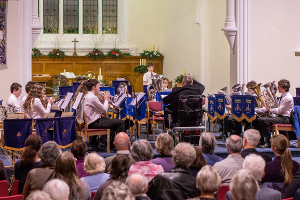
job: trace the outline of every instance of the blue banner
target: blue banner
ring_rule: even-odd
[[[36,119],[36,134],[38,134],[41,138],[43,144],[49,141],[53,140],[53,129],[50,128],[53,128],[54,118],[42,118],[40,119]]]
[[[255,110],[255,96],[249,95],[244,95],[243,98],[243,115],[244,119],[246,119],[249,123],[256,119]]]
[[[207,100],[208,98],[208,104],[207,111],[208,109],[207,115],[208,113],[208,118],[212,121],[214,121],[217,117],[215,114],[216,102],[216,98],[214,97],[209,97],[208,95]]]
[[[240,122],[242,121],[244,117],[243,116],[243,96],[241,95],[231,95],[232,103],[231,113],[231,117],[237,121]]]
[[[140,121],[146,118],[146,96],[145,96],[138,102],[137,109],[137,117],[138,121]],[[130,114],[129,118],[132,120],[135,120],[136,117],[135,108],[136,110],[135,106],[130,105],[130,111],[129,116]]]
[[[75,118],[76,117],[63,117],[61,118],[55,118],[54,123],[54,140],[60,147],[61,148],[66,148],[72,145],[72,143],[76,138]]]
[[[125,97],[125,100],[121,102],[119,106],[121,109],[120,114],[119,112],[120,118],[120,119],[125,120],[129,114],[130,110],[129,104],[130,104],[133,98],[134,97]]]
[[[224,119],[225,117],[225,95],[223,94],[215,94],[216,100],[216,108],[215,112],[218,119]]]

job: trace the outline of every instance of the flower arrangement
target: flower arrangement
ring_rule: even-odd
[[[162,54],[158,51],[152,51],[144,50],[143,53],[141,53],[139,54],[143,57],[147,57],[145,58],[150,59],[156,58],[162,56]]]
[[[107,52],[106,56],[109,56],[111,58],[119,58],[124,57],[124,54],[122,52],[121,53],[119,49],[114,49],[110,50],[109,52]]]
[[[176,83],[182,83],[182,81],[184,77],[184,75],[180,74],[182,75],[177,76],[175,80],[174,78],[175,82]]]
[[[51,58],[61,58],[65,57],[65,52],[58,49],[54,49],[48,53],[48,56]]]
[[[44,56],[45,55],[41,53],[39,49],[35,48],[33,48],[32,51],[32,58],[36,58]]]
[[[99,59],[104,57],[105,56],[103,52],[99,49],[94,48],[93,51],[89,52],[86,56],[88,56],[92,59],[97,59],[98,58]]]
[[[148,65],[136,65],[138,66],[134,67],[134,72],[137,73],[146,73],[148,71],[147,66]]]

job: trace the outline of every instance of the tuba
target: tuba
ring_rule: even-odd
[[[152,85],[148,85],[147,88],[148,100],[151,101],[156,99],[156,92],[163,92],[163,88],[162,79],[164,75],[162,74],[158,75],[154,75],[149,78],[152,79],[152,84],[154,88],[153,90],[150,90],[150,86]]]
[[[279,106],[276,95],[277,89],[276,85],[274,83],[275,81],[271,82],[270,82],[263,85],[264,89],[265,88],[262,93],[263,96],[267,105],[269,106],[267,107],[273,108],[277,108]],[[276,87],[276,91],[275,89]]]
[[[258,84],[251,88],[257,96],[256,101],[256,102],[259,108],[260,107],[265,107],[266,105],[265,101],[260,88],[261,87],[261,83]]]
[[[225,97],[229,105],[231,105],[231,98],[227,88],[227,86],[223,88],[220,89],[225,93]]]

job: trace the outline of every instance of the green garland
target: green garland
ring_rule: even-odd
[[[182,83],[182,81],[184,77],[184,75],[180,74],[182,75],[177,76],[175,80],[174,78],[175,82],[176,83]]]
[[[44,57],[43,56],[45,55],[41,53],[39,49],[35,48],[33,48],[32,51],[32,58]]]
[[[89,52],[86,56],[88,56],[92,59],[99,59],[104,57],[105,56],[103,52],[99,49],[94,48],[93,51]]]
[[[51,58],[61,58],[65,57],[65,52],[58,49],[54,49],[48,53],[48,56]]]
[[[158,51],[152,51],[144,50],[142,51],[144,52],[139,54],[143,57],[147,57],[145,58],[150,59],[156,58],[162,56],[162,54]]]
[[[107,52],[106,56],[109,56],[107,57],[118,59],[124,57],[124,54],[118,49],[114,49],[110,50],[109,52]]]
[[[138,66],[134,67],[134,72],[137,73],[146,73],[148,71],[147,66],[148,65],[136,65]]]

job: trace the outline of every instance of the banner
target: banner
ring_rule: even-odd
[[[224,119],[225,117],[225,95],[223,94],[215,94],[216,100],[216,108],[215,112],[218,119]]]
[[[213,121],[218,117],[215,114],[216,102],[216,98],[212,96],[210,98],[209,96],[207,97],[208,101],[207,114],[209,119],[212,121]]]
[[[54,118],[39,118],[41,119],[36,119],[36,134],[40,136],[43,144],[49,141],[53,140],[53,129]]]
[[[6,63],[6,28],[7,24],[6,17],[6,1],[0,0],[0,63],[1,65],[5,65]]]
[[[54,141],[58,144],[60,148],[66,148],[72,145],[73,142],[76,138],[75,117],[63,117],[59,118],[55,118],[53,127],[54,129]]]
[[[244,95],[243,98],[243,115],[244,119],[246,119],[249,123],[256,119],[255,110],[255,96],[249,95]]]
[[[240,122],[244,119],[243,112],[243,96],[241,95],[231,95],[232,103],[231,113],[231,117],[237,121]]]

